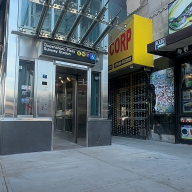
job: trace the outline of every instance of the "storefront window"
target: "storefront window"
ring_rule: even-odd
[[[101,104],[101,91],[100,93],[101,87],[101,74],[98,72],[92,72],[92,91],[91,96],[92,100],[91,113],[92,116],[100,116],[100,114],[101,108],[100,110]]]
[[[34,62],[22,60],[20,60],[19,65],[19,72],[18,91],[18,95],[17,114],[20,115],[33,115],[33,111],[34,95]]]
[[[174,105],[174,75],[173,68],[169,68],[167,69],[158,71],[151,74],[151,78],[150,82],[154,87],[154,92],[153,96],[155,99],[154,105],[152,111],[152,113],[159,114],[164,114],[169,113],[173,114],[175,112]],[[151,99],[154,100],[153,98]]]
[[[182,72],[181,70],[182,74],[182,103],[183,113],[192,113],[192,63],[190,62],[188,63],[186,63],[182,64]]]

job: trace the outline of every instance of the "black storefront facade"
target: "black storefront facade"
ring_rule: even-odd
[[[171,126],[168,130],[175,134],[175,143],[179,143],[192,144],[192,25],[179,31],[169,35],[163,38],[148,44],[147,49],[148,49],[148,53],[160,56],[165,59],[169,59],[168,62],[169,67],[173,67],[174,77],[174,112],[165,114],[164,115],[160,114],[161,117],[170,119],[167,121],[171,121]],[[152,118],[153,116],[153,105],[157,105],[155,102],[151,103],[152,107],[151,114],[151,121],[156,121]],[[158,97],[157,92],[153,94],[153,91],[151,91],[151,98]],[[162,131],[160,127],[160,133]]]

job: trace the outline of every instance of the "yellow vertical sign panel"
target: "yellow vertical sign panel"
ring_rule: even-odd
[[[148,54],[147,51],[147,44],[151,43],[153,40],[153,29],[152,20],[136,15],[133,15],[121,24],[119,25],[122,27],[127,26],[125,32],[119,34],[119,31],[116,29],[112,30],[109,34],[109,41],[110,45],[109,50],[109,63],[108,67],[109,69],[109,73],[122,69],[132,64],[137,64],[145,66],[153,67],[153,55]]]
[[[137,64],[145,66],[152,67],[154,66],[154,57],[152,54],[148,54],[147,51],[147,44],[153,42],[153,24],[151,19],[149,19],[136,15],[134,15],[134,54],[134,63]]]

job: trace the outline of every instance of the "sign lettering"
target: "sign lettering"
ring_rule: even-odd
[[[43,47],[42,54],[45,55],[51,56],[59,58],[68,59],[76,61],[79,61],[92,64],[95,64],[96,60],[96,55],[93,53],[86,51],[85,51],[74,49],[73,48],[62,45],[55,44],[53,43],[43,42]]]

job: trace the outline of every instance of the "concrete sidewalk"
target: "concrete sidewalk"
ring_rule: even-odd
[[[115,137],[113,137],[113,146],[86,148],[78,148],[69,150],[46,152],[36,153],[5,156],[1,157],[3,168],[3,172],[6,178],[5,182],[9,192],[67,192],[138,192],[142,191],[151,192],[174,192],[179,191],[188,192],[192,192],[192,175],[191,171],[192,163],[192,146],[184,145],[176,145],[151,141],[146,141]],[[7,192],[5,187],[3,192]]]

